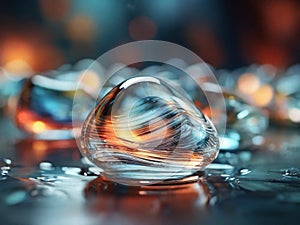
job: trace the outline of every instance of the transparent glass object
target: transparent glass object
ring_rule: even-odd
[[[256,65],[254,64],[244,68],[240,68],[233,71],[228,71],[224,70],[218,71],[219,76],[218,80],[221,85],[229,90],[233,90],[236,94],[237,93],[250,103],[258,107],[263,108],[267,107],[271,105],[274,99],[274,90],[271,84],[276,76],[277,72],[276,68],[270,65]]]
[[[103,170],[103,176],[112,181],[127,185],[149,185],[159,183],[179,183],[183,181],[195,179],[194,174],[202,170],[216,158],[219,148],[219,141],[217,132],[210,119],[197,109],[191,101],[185,97],[182,90],[174,87],[161,79],[152,77],[135,77],[122,82],[111,90],[99,101],[86,120],[83,127],[80,145],[82,153]]]
[[[226,130],[225,134],[221,136],[221,141],[220,148],[224,150],[228,150],[245,149],[250,147],[255,144],[260,144],[255,142],[260,138],[254,138],[260,136],[267,129],[268,125],[268,117],[258,108],[245,102],[244,100],[235,94],[226,91],[223,92],[226,106],[227,117]]]
[[[53,140],[60,139],[66,139],[73,138],[72,111],[74,95],[76,91],[79,98],[80,107],[77,105],[77,111],[74,115],[75,132],[77,122],[80,130],[81,125],[94,103],[94,99],[82,89],[77,90],[77,81],[76,83],[77,74],[73,73],[66,73],[64,74],[48,76],[37,75],[27,80],[27,81],[24,85],[17,103],[15,114],[15,121],[17,126],[21,129],[32,135],[37,139]]]
[[[271,119],[276,123],[287,125],[293,125],[300,126],[300,88],[299,81],[300,69],[300,65],[296,64],[289,69],[283,76],[276,80],[275,86],[276,94],[274,104],[270,108]]]

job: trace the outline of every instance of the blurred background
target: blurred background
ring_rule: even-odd
[[[186,47],[198,54],[203,60],[216,68],[232,69],[252,64],[271,64],[277,68],[287,68],[300,60],[300,1],[294,0],[267,0],[263,1],[255,0],[240,1],[236,0],[221,1],[217,0],[153,0],[149,1],[125,0],[88,0],[84,1],[76,0],[32,0],[26,1],[6,0],[1,2],[0,13],[0,66],[11,73],[34,73],[54,69],[65,63],[73,63],[83,58],[96,58],[106,51],[119,45],[137,40],[150,39],[164,40],[177,43]]]
[[[221,221],[235,222],[239,224],[265,224],[271,220],[274,224],[293,224],[299,220],[300,192],[300,84],[300,0],[94,0],[1,0],[0,7],[0,217],[3,224],[79,224],[84,225],[101,224],[146,224],[179,224],[206,224],[210,221],[217,225]],[[101,186],[95,178],[101,173],[85,157],[81,157],[74,138],[80,135],[82,125],[96,101],[103,76],[116,71],[107,91],[129,76],[138,75],[140,71],[133,67],[120,70],[120,65],[104,68],[99,62],[91,71],[87,66],[105,52],[125,43],[147,39],[162,40],[176,43],[191,50],[210,65],[224,91],[227,118],[225,135],[221,136],[220,154],[212,167],[205,171],[205,182],[199,186],[166,194],[149,196],[142,191],[135,195],[120,189],[115,196],[116,186]],[[194,88],[178,71],[164,65],[138,69],[154,74],[169,72],[177,83],[198,101],[193,101],[205,114],[210,112]],[[180,65],[202,82],[207,82],[207,64],[186,65]],[[77,90],[79,79],[82,86]]]

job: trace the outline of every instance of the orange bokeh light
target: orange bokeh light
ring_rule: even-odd
[[[36,134],[39,134],[45,131],[50,129],[50,127],[44,122],[35,118],[35,114],[34,116],[30,111],[25,110],[21,111],[16,110],[18,111],[16,117],[16,123],[21,126],[21,128],[27,131],[28,132]]]
[[[262,107],[265,106],[269,104],[273,98],[274,92],[273,93],[273,88],[269,85],[264,85],[260,87],[259,87],[252,96],[252,99],[255,105]]]
[[[3,43],[1,47],[0,57],[0,61],[4,66],[4,67],[9,73],[21,75],[28,75],[32,73],[32,65],[34,60],[33,57],[33,48],[29,44],[24,42],[25,41],[17,40],[8,40]]]
[[[36,141],[32,142],[32,147],[33,151],[37,152],[35,153],[38,154],[39,152],[46,151],[48,149],[47,142],[43,141]],[[42,158],[41,155],[40,158]]]
[[[8,73],[18,75],[27,75],[32,74],[32,69],[31,67],[25,60],[21,59],[15,59],[6,63],[4,66],[5,69]]]
[[[66,31],[70,39],[76,42],[84,43],[88,43],[94,40],[95,36],[96,38],[97,28],[95,22],[89,16],[85,15],[79,15],[81,14],[73,16],[66,25]]]
[[[260,85],[260,81],[256,75],[251,73],[245,73],[239,78],[238,83],[237,85],[240,92],[244,94],[251,94],[255,92],[259,87]]]
[[[10,61],[18,59],[22,59],[27,62],[31,62],[33,53],[30,45],[22,41],[18,40],[10,40],[3,43],[1,51],[1,61],[2,63],[6,63]]]
[[[46,130],[46,126],[44,122],[40,121],[35,121],[32,125],[32,131],[35,133],[41,133]]]

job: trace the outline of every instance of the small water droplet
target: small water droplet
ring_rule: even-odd
[[[1,175],[3,176],[7,176],[8,174],[8,170],[3,170],[1,167]]]
[[[11,170],[11,167],[9,166],[5,165],[0,167],[0,171],[2,176],[7,176]]]
[[[0,175],[3,176],[7,176],[11,170],[12,164],[12,160],[8,159],[9,158],[5,158],[4,157],[3,162],[4,163],[0,164]]]
[[[45,171],[54,170],[55,169],[52,163],[48,162],[42,162],[39,164],[39,168],[42,170],[47,170]]]
[[[81,171],[81,168],[77,167],[63,167],[61,168],[64,173],[70,175],[79,175]]]
[[[38,180],[44,182],[53,182],[57,181],[57,176],[40,176],[35,178]]]
[[[231,165],[227,164],[215,163],[213,163],[208,166],[207,167],[205,171],[207,177],[215,176],[219,176],[224,178],[229,177],[234,169],[235,168]]]
[[[98,175],[94,173],[87,168],[82,168],[80,172],[79,173],[80,175],[87,176],[98,176]]]
[[[12,160],[8,158],[4,158],[3,160],[6,165],[12,165]]]
[[[231,187],[238,189],[239,189],[240,179],[238,177],[234,176],[230,176],[226,178],[225,181],[229,183]]]
[[[254,192],[266,193],[267,192],[274,195],[283,193],[288,192],[295,192],[295,193],[299,192],[299,185],[300,181],[297,174],[298,174],[297,169],[295,171],[294,168],[285,170],[268,170],[264,167],[265,168],[252,168],[251,170],[243,168],[237,171],[237,173],[232,175],[227,181],[231,183],[235,183],[236,184],[235,188],[241,189]],[[234,182],[236,178],[240,182]],[[284,174],[290,174],[293,176],[287,175],[287,176]]]
[[[297,168],[290,168],[283,171],[283,176],[288,177],[300,178],[300,170]]]
[[[246,169],[248,168],[244,168],[239,170],[240,175],[246,175],[252,172],[250,171],[252,170]]]
[[[3,171],[10,171],[11,169],[11,167],[9,166],[1,166],[0,170],[1,169]]]

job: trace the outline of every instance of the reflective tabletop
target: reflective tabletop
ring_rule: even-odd
[[[106,224],[299,224],[300,213],[300,137],[299,128],[271,127],[263,134],[263,144],[252,148],[236,151],[220,151],[218,158],[202,173],[198,182],[191,183],[187,182],[176,186],[155,185],[150,187],[130,187],[110,182],[101,177],[101,170],[91,165],[86,159],[82,158],[74,140],[50,141],[34,140],[26,137],[14,127],[8,118],[2,116],[0,134],[0,167],[0,224],[11,225],[57,225],[76,224],[81,225]]]

